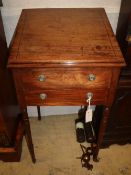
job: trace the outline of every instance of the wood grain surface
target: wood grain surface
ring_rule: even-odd
[[[100,105],[104,105],[105,109],[100,124],[100,129],[97,134],[98,138],[96,142],[97,148],[95,155],[97,159],[100,145],[102,142],[109,116],[110,109],[114,98],[121,66],[125,66],[125,63],[105,12],[103,8],[88,8],[86,9],[26,9],[22,11],[10,48],[10,52],[8,66],[12,70],[14,78],[19,104],[23,113],[23,116],[25,128],[25,132],[27,143],[33,163],[36,161],[33,146],[29,120],[26,107],[29,105],[49,105],[53,106],[62,105],[87,105],[87,93],[93,93],[93,97],[90,104]],[[89,81],[88,77],[92,73],[95,77],[94,81]],[[39,75],[45,76],[45,81],[39,81]],[[45,99],[40,98],[42,94],[47,96]],[[107,108],[109,112],[105,112]]]
[[[40,88],[47,89],[51,89],[64,88],[68,89],[73,88],[77,89],[98,88],[109,88],[110,86],[111,79],[112,75],[112,70],[98,68],[94,69],[95,68],[79,69],[65,69],[60,68],[54,69],[46,69],[42,68],[44,69],[28,69],[23,72],[18,70],[17,73],[23,83],[22,87],[25,89],[42,89]],[[91,81],[89,79],[90,74],[95,76],[95,79]],[[45,78],[45,80],[44,81],[40,81],[39,78],[40,76],[44,76]]]
[[[40,64],[47,64],[53,63],[58,64],[77,64],[84,63],[88,65],[90,63],[98,63],[98,64],[102,63],[109,64],[113,63],[120,66],[124,65],[122,56],[114,35],[112,31],[104,9],[100,8],[98,9],[28,9],[23,10],[12,42],[10,55],[9,60],[9,64],[10,68],[14,63],[18,66],[23,64],[27,65],[33,63],[37,66]]]
[[[59,89],[55,90],[40,90],[24,91],[24,95],[26,104],[29,105],[38,105],[43,106],[47,105],[54,106],[60,106],[58,105],[64,106],[69,105],[73,106],[78,105],[88,105],[88,103],[86,101],[88,97],[87,98],[87,93],[90,92],[94,93],[93,94],[93,97],[91,101],[91,104],[105,104],[107,103],[108,91],[104,89],[103,90],[83,89],[76,90],[70,89],[64,89],[60,90]],[[41,101],[40,94],[44,94],[43,93],[47,95],[46,99]]]

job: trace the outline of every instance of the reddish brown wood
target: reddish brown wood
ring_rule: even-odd
[[[18,70],[17,72],[21,78],[20,79],[23,83],[22,87],[24,88],[22,89],[37,89],[35,88],[42,89],[56,89],[59,87],[60,89],[67,88],[80,88],[84,89],[91,88],[95,86],[95,88],[102,88],[102,89],[111,87],[110,86],[110,84],[112,73],[113,72],[105,68],[102,69],[102,72],[101,69],[101,68],[92,69],[94,68],[76,69],[64,68],[63,69],[59,68],[53,69],[55,68],[50,68],[50,72],[46,67],[46,69],[42,68],[44,69],[27,69],[27,71],[22,72]],[[95,80],[94,81],[90,81],[89,79],[89,75],[92,74],[95,76]],[[45,79],[42,83],[39,79],[39,76],[41,75],[45,76]],[[26,76],[27,78],[24,77]]]
[[[108,105],[106,106],[111,106],[113,102],[115,95],[118,83],[120,71],[120,69],[116,68],[114,69],[112,69],[112,75],[110,87],[109,92],[108,101]]]
[[[15,82],[18,100],[22,111],[23,111],[23,117],[25,125],[25,132],[30,153],[34,162],[35,158],[28,116],[26,112],[26,106],[31,105],[86,105],[86,95],[89,91],[93,93],[93,97],[92,104],[101,104],[107,107],[107,110],[111,106],[113,101],[118,78],[121,67],[125,65],[124,61],[117,42],[110,25],[105,12],[104,9],[99,8],[95,9],[27,9],[22,11],[10,49],[10,53],[8,67],[12,70]],[[103,137],[107,122],[102,121],[107,121],[108,115],[104,114],[100,127],[99,139],[97,140],[98,145],[93,159],[97,158],[99,147]],[[93,81],[89,81],[87,77],[89,74],[94,74],[97,78]],[[47,97],[45,100],[40,100],[40,93],[46,93]],[[45,75],[45,81],[41,82],[38,79],[40,75]]]
[[[0,147],[0,160],[7,162],[15,162],[20,161],[22,149],[22,142],[24,130],[23,123],[20,121],[18,125],[18,126],[14,140],[14,144],[9,147]]]
[[[5,36],[2,20],[1,13],[0,14],[0,160],[7,161],[19,161],[21,156],[21,150],[23,134],[23,127],[21,123],[21,119],[19,116],[20,112],[16,97],[15,89],[13,83],[11,75],[11,73],[6,67],[8,52]]]
[[[35,163],[36,161],[34,150],[34,146],[33,145],[31,132],[29,119],[28,118],[27,110],[24,110],[23,113],[24,119],[24,123],[23,121],[24,125],[25,133],[25,137],[29,151],[32,159],[32,162]]]
[[[94,161],[97,161],[99,150],[100,147],[102,143],[106,128],[109,118],[109,115],[110,111],[109,107],[106,106],[104,109],[102,118],[100,122],[99,131],[100,132],[96,134],[98,134],[97,143],[97,147],[96,145],[94,153],[93,157]]]
[[[19,102],[20,108],[22,112],[23,116],[22,114],[23,119],[23,123],[25,135],[26,140],[28,148],[30,152],[31,157],[34,164],[36,161],[35,155],[34,153],[34,149],[33,145],[31,132],[30,128],[30,124],[27,112],[27,105],[25,101],[24,95],[22,91],[23,91],[21,87],[22,87],[22,83],[19,78],[19,76],[14,70],[13,74],[15,82],[16,91],[18,100]]]
[[[86,100],[88,99],[87,94],[87,93],[92,92],[93,94],[93,98],[91,102],[93,104],[106,104],[107,102],[108,91],[106,89],[102,90],[88,89],[82,89],[77,90],[76,88],[73,92],[73,89],[65,89],[67,90],[61,89],[63,90],[43,90],[27,91],[23,92],[24,96],[25,96],[25,100],[27,105],[46,105],[57,106],[60,104],[61,106],[66,105],[87,105],[87,104]],[[47,96],[45,100],[41,100],[40,95],[40,94],[45,93]]]
[[[98,143],[100,146],[103,140],[103,138],[105,131],[109,116],[110,109],[108,108],[110,107],[105,107],[104,111],[103,112],[103,116],[100,123],[100,126],[98,138]]]
[[[11,49],[9,62],[8,66],[12,67],[15,63],[16,65],[21,67],[22,64],[35,64],[35,68],[39,63],[42,67],[45,63],[52,64],[73,64],[78,65],[82,63],[86,64],[90,63],[93,65],[97,63],[99,66],[101,63],[105,63],[111,64],[118,65],[118,61],[120,66],[124,65],[123,62],[122,56],[115,38],[111,29],[105,13],[104,9],[29,9],[27,10],[23,10],[17,27],[16,34],[13,41]]]

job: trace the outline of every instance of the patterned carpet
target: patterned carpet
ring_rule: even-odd
[[[36,119],[38,118],[30,118],[33,139],[37,161],[36,164],[32,164],[30,157],[25,141],[23,141],[23,150],[21,160],[21,162],[14,163],[10,163],[0,162],[0,175],[59,175],[131,175],[131,145],[127,145],[121,146],[117,145],[113,145],[109,148],[100,150],[100,154],[99,155],[100,159],[100,163],[93,163],[94,168],[91,172],[86,169],[81,167],[80,159],[75,159],[82,154],[79,143],[76,142],[74,121],[77,115],[67,115],[65,116],[53,116],[43,117],[41,122]],[[83,144],[87,147],[87,142]]]

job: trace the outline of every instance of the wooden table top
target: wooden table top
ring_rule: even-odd
[[[121,66],[125,65],[124,61],[117,42],[112,30],[105,12],[103,8],[69,9],[24,9],[21,14],[16,30],[15,34],[12,41],[8,65],[9,67],[36,66],[34,67],[45,65],[53,64],[74,65],[83,64],[87,66],[98,65],[107,66]]]

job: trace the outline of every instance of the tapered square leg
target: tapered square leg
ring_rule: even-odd
[[[29,120],[27,112],[24,112],[24,117],[23,115],[24,119],[24,122],[25,136],[27,144],[31,157],[33,163],[37,162],[36,161],[34,150],[34,148],[32,138],[30,126]]]
[[[38,120],[41,120],[41,117],[40,106],[37,106],[38,116]]]

